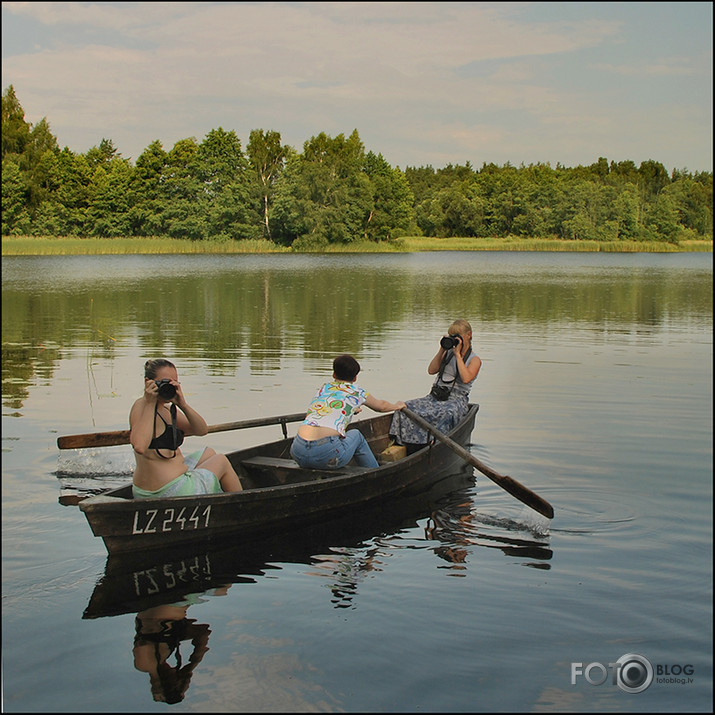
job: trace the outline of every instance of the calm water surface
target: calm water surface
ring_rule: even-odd
[[[387,256],[4,257],[2,264],[3,708],[9,712],[338,712],[711,712],[712,704],[712,254],[529,254],[460,252]],[[483,462],[516,479],[555,505],[552,523],[527,508],[477,472],[457,475],[432,494],[247,545],[226,544],[207,553],[165,553],[144,564],[111,559],[67,494],[94,492],[125,481],[134,463],[128,447],[58,452],[58,435],[126,428],[128,409],[141,392],[143,360],[163,354],[176,362],[187,399],[211,424],[301,411],[339,352],[353,352],[363,365],[359,383],[379,397],[393,400],[425,395],[431,382],[425,370],[445,329],[456,316],[470,319],[483,368],[471,395],[481,406],[470,449]],[[149,674],[135,667],[136,613],[179,601],[187,594],[189,627],[180,649],[184,678],[177,704],[155,701]],[[189,438],[225,451],[281,436],[278,427]],[[634,679],[612,683],[613,664],[629,655]],[[649,688],[636,691],[649,666],[654,674]]]

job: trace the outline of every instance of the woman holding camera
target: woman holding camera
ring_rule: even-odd
[[[448,432],[453,429],[468,410],[470,389],[481,368],[481,359],[472,352],[472,328],[466,319],[458,319],[451,324],[447,335],[441,339],[439,349],[428,365],[428,374],[437,376],[428,396],[406,401],[407,407],[423,417],[441,432]],[[394,412],[390,433],[398,444],[404,445],[409,454],[425,446],[430,440],[429,433],[417,425],[401,412]]]
[[[204,419],[185,401],[175,365],[166,359],[156,359],[145,362],[144,395],[133,404],[130,413],[130,441],[134,451],[136,462],[133,478],[134,498],[168,497],[198,494],[242,491],[239,478],[225,455],[216,453],[212,448],[205,448],[184,456],[179,448],[186,436],[195,435],[202,436],[208,433],[208,427]]]

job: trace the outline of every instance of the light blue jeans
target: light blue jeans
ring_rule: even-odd
[[[303,468],[322,469],[337,469],[346,465],[354,457],[359,466],[377,468],[379,465],[365,438],[358,429],[347,430],[346,437],[332,436],[310,441],[296,435],[292,443],[290,453],[294,460]]]

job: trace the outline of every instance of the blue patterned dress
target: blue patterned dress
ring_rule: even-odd
[[[405,401],[407,407],[421,416],[438,430],[444,433],[451,431],[468,411],[469,395],[473,382],[465,383],[461,380],[456,367],[456,359],[452,356],[447,364],[441,377],[438,375],[434,382],[435,385],[445,385],[451,388],[450,397],[444,401],[436,400],[431,393],[427,396]],[[390,430],[390,434],[398,444],[426,444],[431,441],[431,435],[400,411],[394,412]],[[477,356],[470,352],[465,362],[466,366]]]

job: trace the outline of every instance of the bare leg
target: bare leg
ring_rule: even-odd
[[[215,450],[209,447],[205,447],[203,452],[196,466],[198,467],[202,467],[204,462],[205,462],[209,459],[217,454]]]
[[[209,470],[215,474],[219,481],[224,492],[235,492],[242,491],[242,486],[239,478],[225,454],[219,454],[215,453],[207,459],[203,459],[198,466]]]

